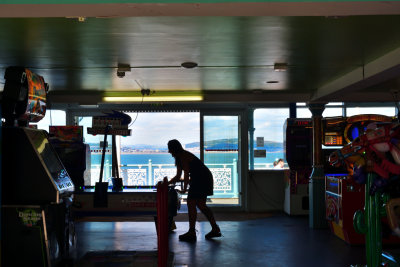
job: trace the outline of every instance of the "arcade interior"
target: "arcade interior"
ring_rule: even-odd
[[[400,99],[400,1],[351,1],[343,2],[320,0],[311,2],[249,1],[157,1],[153,0],[101,1],[3,0],[0,4],[0,38],[1,141],[0,214],[1,266],[42,266],[46,267],[93,266],[308,266],[400,266]],[[196,155],[208,166],[214,177],[214,194],[206,199],[222,231],[222,238],[204,239],[211,227],[204,215],[198,212],[196,227],[197,242],[180,242],[178,236],[188,231],[187,195],[181,192],[182,184],[168,185],[166,181],[176,175],[176,166],[165,144],[172,139],[181,140],[185,149]],[[284,167],[274,166],[282,158]]]

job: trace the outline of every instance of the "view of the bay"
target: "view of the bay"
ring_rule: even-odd
[[[127,146],[121,147],[120,165],[141,164],[148,164],[150,159],[152,164],[174,164],[174,159],[167,151],[167,147],[156,147],[149,145],[137,145],[133,146]],[[205,158],[205,163],[218,164],[232,163],[234,160],[238,160],[237,145],[233,142],[223,142],[227,140],[216,140],[211,142],[206,149]],[[267,164],[271,165],[274,161],[280,158],[284,158],[284,155],[282,147],[282,143],[266,141],[264,147],[254,147],[254,149],[266,149],[266,157],[258,157],[254,158],[254,164]],[[101,164],[101,151],[97,144],[90,144],[92,152],[92,164]],[[194,154],[198,157],[200,157],[199,143],[191,143],[189,144],[182,144],[186,149]],[[93,153],[93,151],[97,151],[97,153]]]

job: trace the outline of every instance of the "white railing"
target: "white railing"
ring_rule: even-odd
[[[174,177],[176,174],[176,167],[172,164],[153,164],[150,159],[148,164],[134,164],[120,165],[120,176],[123,180],[124,185],[132,186],[151,185],[155,185],[159,181],[160,181],[166,176],[170,178]],[[214,187],[215,195],[225,195],[227,194],[232,195],[237,195],[238,182],[237,167],[236,159],[234,159],[232,163],[222,164],[207,164],[214,177]],[[93,185],[98,181],[100,172],[100,164],[93,164],[91,171],[91,184]],[[107,160],[104,165],[104,181],[111,183],[111,166]]]
[[[155,185],[165,177],[171,178],[176,175],[176,168],[174,164],[154,164],[149,159],[148,164],[134,164],[120,165],[120,177],[123,178],[123,184],[129,186],[134,186]],[[237,162],[235,158],[232,163],[220,164],[207,164],[213,174],[214,182],[214,196],[221,197],[238,197],[238,183]],[[93,164],[91,171],[91,185],[94,185],[98,181],[100,172],[100,164]],[[106,159],[104,166],[104,181],[111,183],[111,164]],[[255,168],[260,170],[265,169],[273,170],[273,163],[255,163]],[[284,168],[288,168],[286,163]]]

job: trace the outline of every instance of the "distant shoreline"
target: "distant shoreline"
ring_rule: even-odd
[[[134,152],[122,152],[119,154],[123,155],[127,155],[144,154],[169,154],[168,152],[158,151],[136,151]],[[238,153],[238,151],[208,151],[205,153]],[[92,152],[92,154],[101,154],[101,150],[98,151],[100,152]],[[194,151],[192,151],[188,151],[195,154],[198,153],[199,155],[200,151],[192,152]]]
[[[136,151],[134,152],[121,152],[121,154],[169,154],[168,152],[164,152],[160,151],[161,152],[153,151]],[[206,151],[206,153],[236,153],[239,151]],[[194,153],[200,153],[200,151],[193,152],[193,151],[188,150],[189,152]]]
[[[133,152],[121,152],[121,154],[169,154],[169,153],[165,151],[166,152],[160,151],[137,151]]]
[[[158,151],[136,151],[134,152],[122,152],[119,154],[123,155],[127,155],[144,154],[169,154],[168,152]],[[238,151],[208,151],[205,153],[238,153]],[[267,150],[267,154],[270,153],[281,153],[284,151],[272,151],[268,152]],[[99,148],[99,152],[90,152],[93,154],[101,154],[101,150]],[[200,154],[200,151],[192,152],[191,150],[190,152],[197,154],[196,153]]]

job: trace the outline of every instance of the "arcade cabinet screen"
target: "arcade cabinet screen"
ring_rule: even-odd
[[[14,126],[14,120],[18,120],[20,122],[38,122],[45,116],[46,108],[46,101],[48,86],[44,81],[43,77],[34,73],[23,67],[8,67],[4,77],[6,81],[2,95],[4,102],[2,106],[3,117],[5,120],[7,125]],[[19,124],[25,126],[27,125]]]
[[[24,116],[31,122],[37,122],[41,120],[45,116],[46,110],[46,89],[44,81],[42,77],[34,73],[27,69],[25,70],[26,74],[28,87],[28,99],[27,108],[26,112]]]
[[[323,139],[324,143],[323,144],[327,146],[332,145],[336,146],[341,145],[343,145],[343,137],[341,133],[335,132],[326,132],[325,134],[324,141]]]
[[[26,132],[28,136],[34,145],[35,148],[39,154],[51,175],[53,179],[57,184],[60,179],[62,179],[69,176],[68,175],[65,169],[61,163],[56,153],[48,141],[46,136],[43,131],[33,131],[27,130]]]
[[[332,117],[328,118],[324,118],[322,122],[323,122],[323,139],[322,141],[324,146],[341,146],[345,144],[344,142],[345,140],[343,134],[344,129],[346,125],[346,118],[342,117]]]

